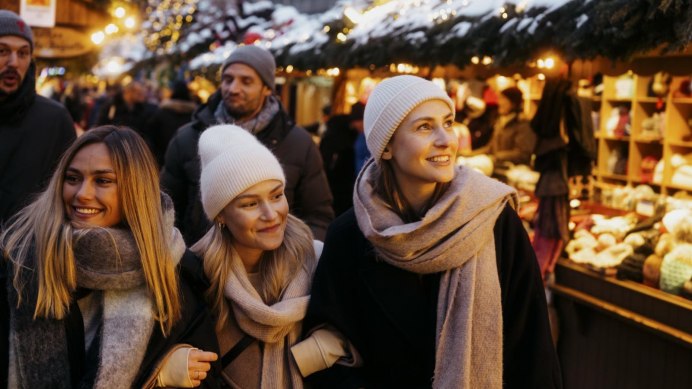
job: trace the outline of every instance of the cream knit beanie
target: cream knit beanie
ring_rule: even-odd
[[[212,220],[237,196],[255,184],[268,180],[278,180],[285,184],[285,178],[281,165],[271,151],[263,145],[249,132],[235,125],[217,125],[209,128],[202,133],[199,140],[199,152],[201,163],[200,187],[202,204],[207,217]]]
[[[426,101],[439,99],[448,104],[451,110],[455,112],[454,104],[445,91],[430,81],[416,76],[404,75],[390,78],[383,81],[374,88],[365,107],[364,120],[364,129],[367,146],[375,161],[379,161],[385,148],[396,130],[407,115],[420,104]]]

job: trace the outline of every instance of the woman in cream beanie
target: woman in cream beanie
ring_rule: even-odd
[[[203,259],[204,271],[211,284],[206,294],[217,319],[216,331],[219,341],[224,380],[231,388],[303,388],[302,376],[294,359],[288,356],[289,348],[299,342],[302,321],[306,312],[312,276],[321,250],[321,242],[313,241],[311,232],[305,223],[290,214],[284,193],[285,177],[281,166],[275,156],[251,134],[242,128],[231,125],[218,125],[203,131],[199,141],[199,154],[201,162],[200,188],[203,207],[207,217],[215,223],[204,237],[191,248]]]
[[[548,388],[561,387],[560,371],[549,328],[546,304],[537,262],[527,235],[515,211],[517,196],[512,188],[454,163],[459,141],[453,129],[454,105],[444,91],[429,80],[407,75],[386,79],[374,88],[365,109],[364,128],[368,147],[373,157],[360,172],[354,191],[354,209],[342,215],[330,225],[313,285],[312,296],[304,324],[306,330],[327,325],[339,329],[362,357],[363,367],[358,369],[333,368],[313,378],[323,387],[334,387],[349,380],[362,387],[507,388],[519,387]]]

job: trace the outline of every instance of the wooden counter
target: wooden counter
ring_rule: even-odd
[[[605,276],[562,258],[555,268],[555,283],[551,287],[559,321],[558,351],[562,365],[565,388],[639,388],[669,387],[692,388],[692,301],[657,290],[635,282],[618,280],[613,277]]]

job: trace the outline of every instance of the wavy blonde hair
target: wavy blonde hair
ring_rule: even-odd
[[[46,189],[32,202],[11,219],[7,228],[0,236],[0,247],[5,258],[14,263],[13,285],[19,296],[18,307],[22,301],[22,291],[25,286],[21,276],[22,272],[35,265],[38,290],[34,318],[46,318],[63,319],[68,312],[72,294],[77,285],[75,264],[72,241],[75,230],[66,218],[66,208],[62,196],[65,173],[76,153],[87,145],[102,143],[108,148],[117,179],[118,197],[123,213],[123,221],[131,230],[141,258],[145,282],[154,299],[156,318],[164,334],[168,333],[181,313],[177,275],[166,240],[171,231],[165,231],[165,221],[161,201],[157,166],[144,140],[132,130],[124,127],[102,126],[88,131],[74,142],[63,155]]]
[[[312,232],[306,224],[289,213],[283,241],[277,249],[263,252],[259,265],[259,270],[261,283],[258,292],[264,302],[269,305],[279,302],[284,291],[298,270],[302,267],[311,274],[316,266],[317,259],[315,255]],[[207,292],[207,299],[212,306],[217,317],[216,330],[220,331],[228,322],[230,315],[230,309],[224,294],[224,288],[231,271],[231,263],[238,255],[233,246],[233,237],[227,228],[214,224],[211,229],[190,249],[204,259],[204,270],[210,281],[211,286]]]

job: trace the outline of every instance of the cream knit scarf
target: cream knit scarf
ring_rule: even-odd
[[[457,168],[455,177],[441,199],[427,212],[421,221],[405,224],[375,192],[373,186],[374,161],[370,160],[357,179],[354,197],[354,207],[359,227],[366,237],[375,247],[379,257],[389,264],[411,272],[423,274],[442,272],[438,294],[434,388],[502,388],[503,353],[501,293],[495,254],[494,224],[508,201],[515,208],[518,200],[512,188],[464,167]]]
[[[304,387],[302,377],[296,365],[289,356],[290,347],[298,342],[301,332],[301,323],[306,314],[312,277],[307,270],[301,267],[284,292],[280,301],[270,306],[264,303],[261,297],[251,283],[240,257],[236,254],[231,264],[230,275],[225,285],[225,295],[229,302],[238,325],[243,332],[259,340],[264,343],[262,361],[261,388],[288,388],[299,389]],[[316,257],[318,259],[321,251],[321,242],[315,241]]]

